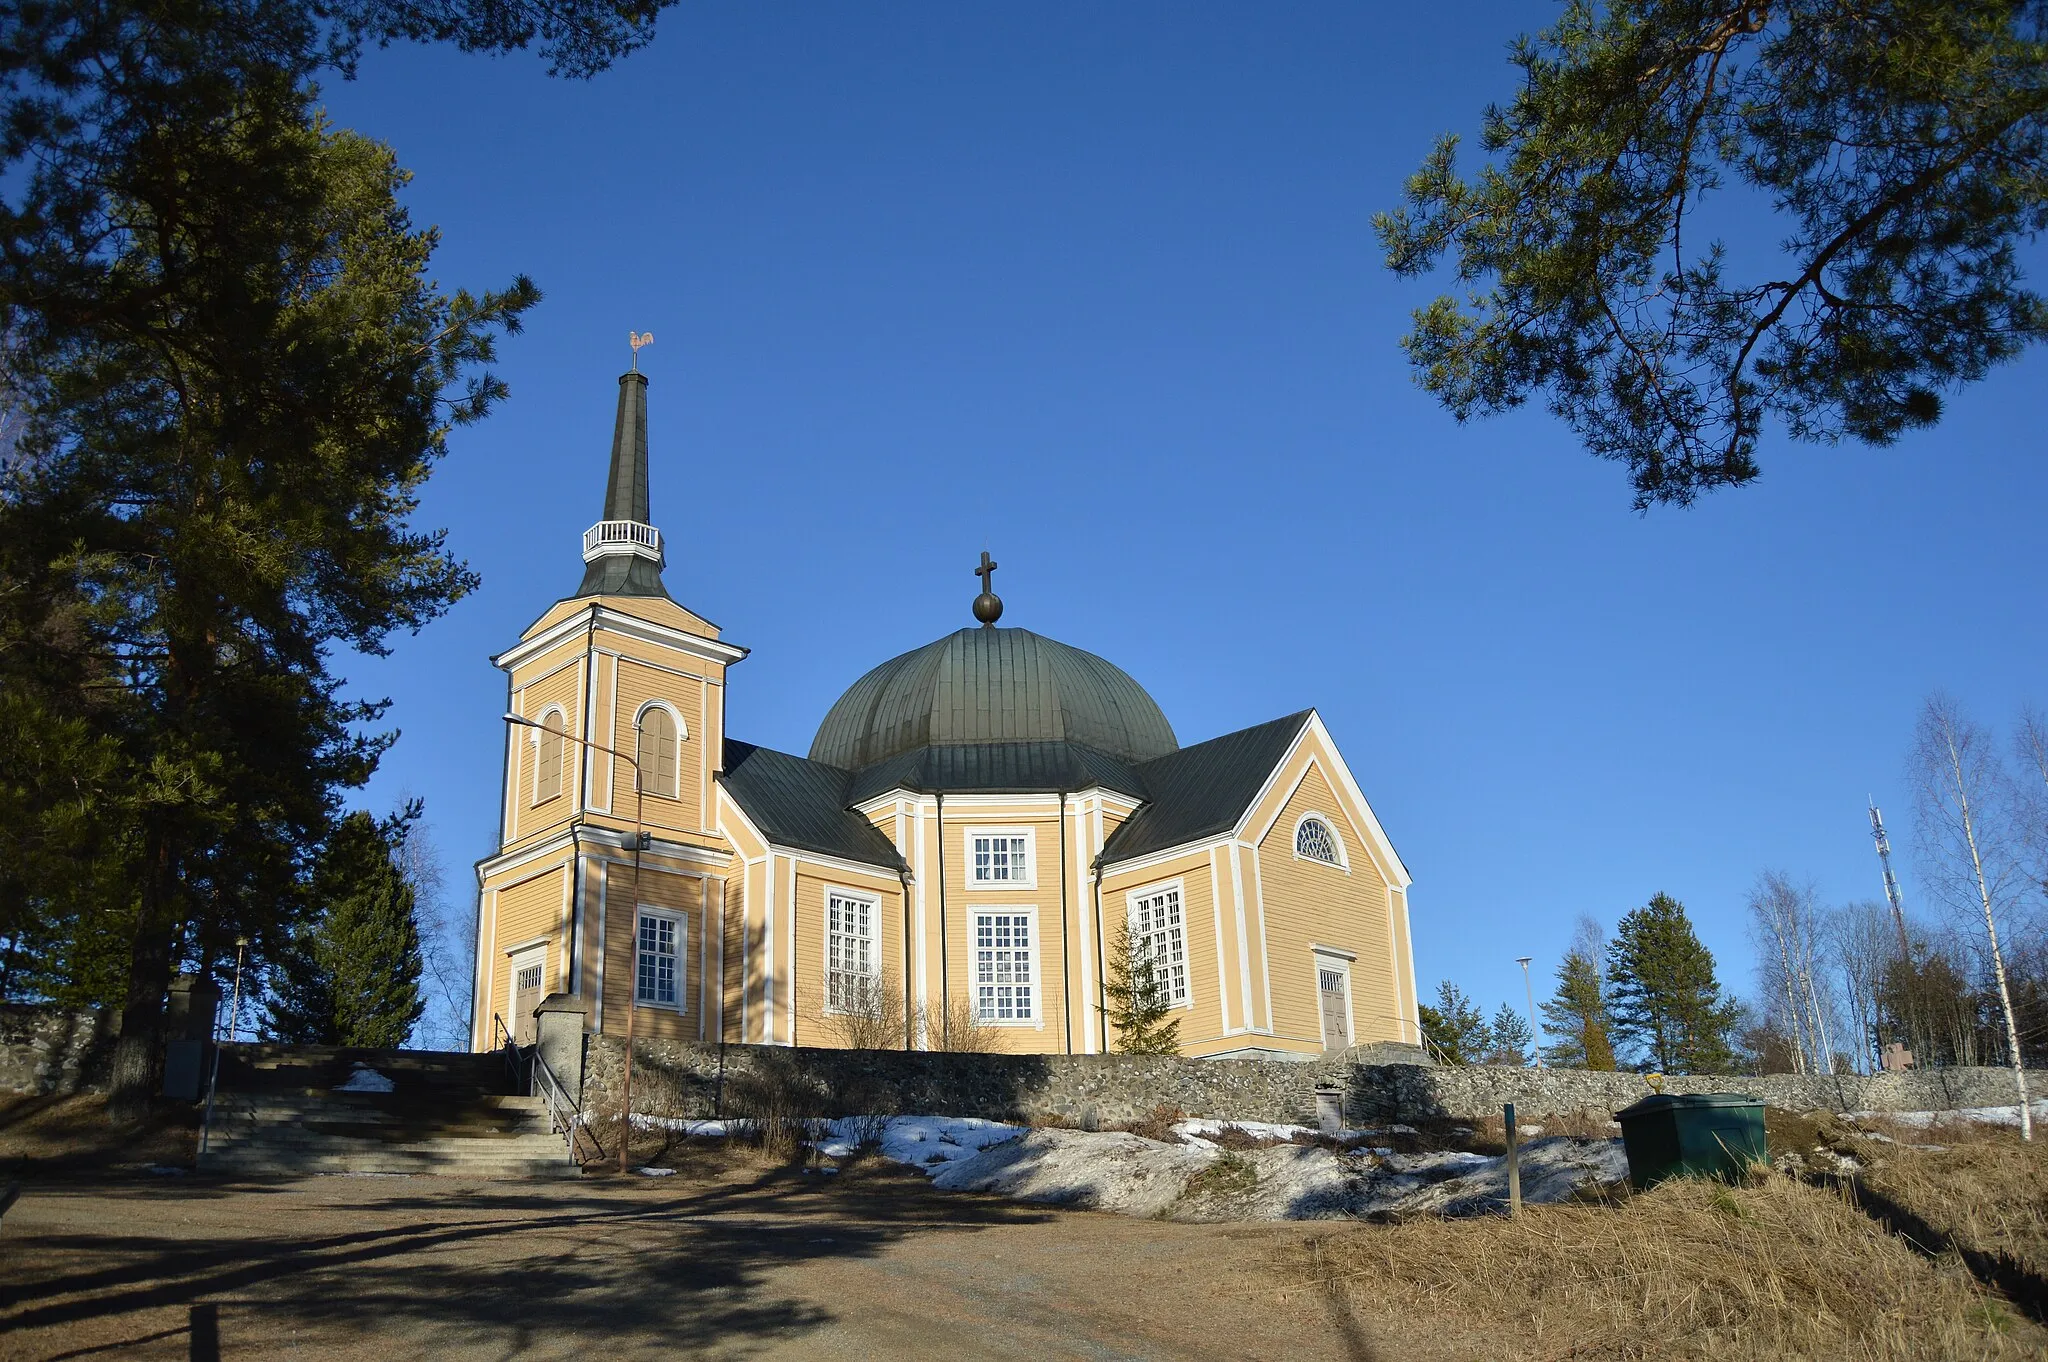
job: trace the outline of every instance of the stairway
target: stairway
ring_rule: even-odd
[[[569,1177],[580,1173],[561,1134],[550,1131],[543,1099],[513,1094],[503,1055],[265,1044],[224,1046],[207,1150],[198,1160],[201,1171],[246,1176],[295,1176],[338,1173],[419,1174],[486,1179]]]

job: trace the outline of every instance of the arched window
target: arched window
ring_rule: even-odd
[[[534,803],[539,804],[560,796],[563,790],[564,740],[564,716],[560,710],[551,710],[541,720],[541,727],[535,736],[536,769],[534,791]]]
[[[1310,816],[1303,819],[1298,826],[1295,835],[1295,850],[1298,857],[1340,867],[1344,864],[1339,844],[1331,827],[1319,817]]]
[[[645,792],[671,798],[678,795],[678,728],[673,715],[660,705],[650,705],[642,710],[638,722],[637,758]]]

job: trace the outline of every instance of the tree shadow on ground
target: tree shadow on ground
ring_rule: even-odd
[[[429,1193],[411,1188],[324,1197],[298,1214],[281,1199],[267,1202],[268,1221],[251,1237],[224,1243],[124,1232],[10,1234],[18,1274],[0,1290],[0,1330],[52,1329],[229,1297],[268,1326],[333,1339],[378,1335],[428,1350],[489,1341],[492,1351],[513,1356],[545,1340],[584,1337],[736,1352],[803,1335],[832,1323],[830,1311],[770,1290],[767,1276],[780,1267],[833,1257],[870,1256],[919,1231],[959,1232],[1046,1219],[1048,1214],[989,1199],[944,1195],[888,1175],[836,1181],[779,1168],[719,1183],[675,1188],[622,1179],[539,1187],[511,1184],[458,1186]],[[58,1265],[40,1276],[32,1260],[46,1255]]]

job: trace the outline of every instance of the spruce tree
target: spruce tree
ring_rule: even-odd
[[[1423,1036],[1439,1058],[1452,1066],[1481,1063],[1488,1040],[1488,1029],[1483,1016],[1469,998],[1450,981],[1446,980],[1439,983],[1436,1006],[1420,1005],[1419,1012]]]
[[[1489,1065],[1509,1067],[1527,1067],[1533,1038],[1527,1019],[1509,1003],[1501,1003],[1497,1009],[1490,1024],[1486,1029],[1482,1061]]]
[[[296,936],[284,959],[271,1010],[272,1033],[285,1040],[377,1048],[401,1047],[425,1007],[419,984],[423,968],[413,892],[394,857],[395,844],[405,836],[405,815],[381,825],[362,812],[343,818],[323,852],[314,877],[313,893],[321,906],[317,918]]]
[[[1637,1046],[1644,1067],[1667,1073],[1724,1073],[1733,1061],[1727,1038],[1736,1018],[1736,1008],[1722,997],[1711,954],[1698,939],[1681,903],[1660,891],[1644,906],[1623,917],[1608,953],[1609,1012],[1616,1037]]]
[[[1107,1002],[1101,1009],[1106,1025],[1114,1030],[1116,1052],[1127,1054],[1179,1054],[1179,1018],[1172,1016],[1174,1009],[1152,962],[1125,922],[1118,925],[1106,963],[1104,990]]]
[[[1554,1067],[1612,1071],[1617,1066],[1608,1033],[1609,1024],[1599,962],[1588,952],[1574,946],[1559,965],[1557,990],[1551,999],[1540,1005],[1546,1033],[1559,1039],[1544,1049],[1546,1061]]]

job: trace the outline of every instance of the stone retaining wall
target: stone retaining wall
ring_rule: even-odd
[[[1956,1069],[1862,1077],[1668,1077],[1655,1085],[1644,1075],[1505,1068],[1442,1068],[1385,1060],[1405,1059],[1410,1046],[1314,1062],[1123,1056],[1025,1056],[727,1046],[721,1086],[719,1046],[635,1040],[634,1110],[646,1114],[696,1118],[754,1113],[766,1102],[792,1114],[927,1113],[1088,1126],[1120,1126],[1167,1106],[1200,1118],[1312,1123],[1317,1086],[1331,1083],[1346,1091],[1346,1115],[1354,1124],[1474,1119],[1495,1114],[1510,1100],[1530,1119],[1587,1112],[1611,1113],[1655,1092],[1745,1092],[1791,1109],[1913,1110],[2011,1104],[2014,1100],[2010,1070]],[[581,1091],[586,1112],[616,1110],[624,1044],[615,1036],[589,1036]],[[2033,1092],[2048,1097],[2048,1074],[2029,1075]]]
[[[1654,1082],[1642,1074],[1506,1068],[1426,1068],[1410,1065],[1361,1066],[1351,1080],[1349,1110],[1355,1119],[1394,1121],[1473,1118],[1498,1113],[1505,1102],[1515,1102],[1519,1116],[1534,1118],[1617,1111],[1656,1092],[1681,1093],[1736,1092],[1757,1096],[1769,1105],[1796,1110],[1826,1109],[1836,1111],[1935,1110],[2016,1104],[2016,1091],[2010,1069],[1956,1068],[1873,1075],[1661,1076]],[[2029,1093],[2048,1098],[2048,1073],[2028,1071]]]
[[[78,1010],[16,1004],[0,1004],[0,1093],[23,1095],[68,1094],[100,1088],[104,1084],[111,1055],[115,1019],[110,1012],[93,1009]]]

